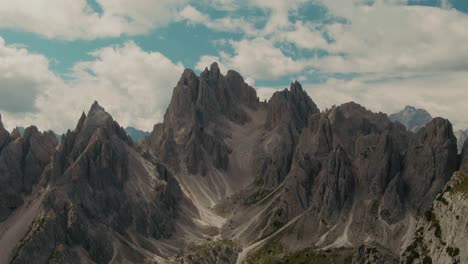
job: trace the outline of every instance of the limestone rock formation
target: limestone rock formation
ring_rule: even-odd
[[[144,145],[148,146],[147,151],[160,159],[164,162],[180,169],[187,169],[189,173],[205,175],[211,167],[221,170],[227,170],[231,148],[224,140],[231,134],[226,129],[225,123],[227,120],[241,124],[249,121],[249,116],[245,113],[246,109],[255,109],[259,103],[254,89],[246,84],[237,72],[229,71],[225,77],[220,72],[218,66],[215,62],[198,77],[193,71],[186,69],[174,90],[170,104],[164,118],[164,123],[156,126]],[[185,168],[179,168],[181,161]]]
[[[154,252],[154,247],[150,241],[170,237],[174,231],[174,225],[180,193],[178,185],[168,170],[160,164],[152,164],[137,153],[125,132],[96,101],[87,115],[83,114],[75,130],[67,132],[53,158],[49,185],[44,197],[41,208],[30,229],[10,255],[10,263],[63,263],[82,263],[86,262],[107,263],[112,261],[117,263],[128,262],[141,263],[148,259],[153,259],[158,252]]]
[[[22,137],[17,129],[11,135],[0,126],[0,188],[27,198],[29,206],[21,206],[21,200],[4,198],[1,212],[6,220],[0,224],[0,254],[7,252],[10,263],[167,263],[256,263],[268,261],[337,261],[341,263],[398,263],[400,254],[405,251],[402,258],[425,262],[426,255],[445,264],[450,260],[463,261],[465,215],[463,176],[451,176],[457,171],[468,172],[468,142],[459,156],[450,121],[440,118],[429,118],[407,129],[399,122],[393,122],[385,113],[373,113],[361,105],[351,102],[321,112],[299,83],[294,81],[288,89],[276,92],[268,102],[259,102],[254,89],[246,84],[239,73],[230,70],[223,76],[216,63],[197,76],[192,70],[186,69],[177,84],[162,123],[156,124],[150,135],[135,143],[113,118],[96,101],[87,114],[83,113],[75,129],[66,133],[57,147],[50,134],[39,133],[36,128],[28,128]],[[39,190],[33,198],[29,194],[35,185]],[[13,248],[2,245],[15,239]],[[9,230],[24,230],[15,236]],[[436,218],[440,227],[431,222]]]
[[[0,149],[0,223],[4,220],[17,208],[23,204],[23,199],[33,191],[33,187],[39,182],[44,171],[51,159],[58,141],[48,133],[39,132],[37,128],[33,126],[26,129],[22,137],[14,130],[11,136],[3,127],[0,119],[0,145],[4,145]]]
[[[430,263],[450,264],[457,263],[468,263],[468,242],[466,238],[467,233],[468,221],[466,217],[468,210],[468,174],[457,172],[447,185],[442,193],[437,196],[430,209],[427,210],[418,222],[411,244],[407,247],[401,258],[402,263],[413,263],[417,264]]]

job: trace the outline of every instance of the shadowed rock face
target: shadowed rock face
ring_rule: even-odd
[[[44,263],[52,259],[57,262],[64,260],[78,263],[87,259],[99,263],[107,263],[112,259],[118,262],[128,261],[141,263],[148,257],[138,249],[140,245],[133,245],[135,236],[157,239],[169,237],[174,231],[174,222],[179,194],[179,188],[172,176],[162,165],[150,163],[141,157],[132,147],[131,142],[124,131],[101,106],[95,102],[87,116],[83,114],[75,130],[67,132],[54,156],[51,172],[50,187],[45,196],[42,208],[32,226],[31,230],[11,256],[12,263]]]
[[[403,237],[410,229],[410,218],[420,216],[429,206],[457,168],[457,148],[451,125],[447,120],[439,118],[433,120],[417,134],[410,133],[400,124],[391,122],[386,115],[381,113],[375,114],[354,103],[348,103],[322,113],[312,111],[305,126],[287,146],[294,146],[291,156],[285,155],[273,163],[283,176],[283,180],[271,185],[280,187],[259,203],[260,207],[267,205],[269,209],[261,211],[247,228],[241,224],[239,229],[234,228],[231,234],[235,237],[239,236],[247,241],[282,237],[283,244],[296,248],[312,244],[319,248],[356,247],[366,242],[373,242],[384,245],[396,255],[401,250]],[[288,153],[289,149],[285,147],[274,149],[275,143],[270,153],[277,155]],[[270,170],[260,171],[260,175],[268,179]],[[241,216],[233,216],[232,222],[241,222]],[[243,209],[236,209],[238,215],[242,215]],[[264,182],[260,182],[259,188],[265,188]],[[253,209],[248,208],[244,210],[246,214]]]
[[[276,92],[268,102],[265,126],[266,134],[264,135],[257,151],[258,155],[256,163],[257,175],[257,181],[261,183],[265,189],[272,189],[278,186],[284,179],[291,167],[291,163],[294,150],[298,142],[299,136],[303,128],[308,127],[308,122],[312,115],[320,112],[315,104],[303,90],[299,82],[291,84],[290,90],[286,89],[280,92]]]
[[[41,133],[33,126],[26,129],[24,134],[21,138],[17,130],[14,130],[11,135],[5,130],[0,119],[0,222],[6,219],[10,213],[23,204],[23,197],[31,193],[34,185],[38,183],[43,172],[50,161],[53,153],[57,144],[57,139],[48,133]]]
[[[7,130],[5,129],[1,119],[1,114],[0,117],[0,152],[6,144],[10,141],[10,136]]]
[[[190,174],[206,174],[211,167],[221,170],[226,170],[231,149],[225,142],[225,138],[229,137],[229,133],[226,129],[225,124],[226,120],[241,124],[248,122],[249,118],[244,109],[256,109],[260,105],[254,89],[246,84],[241,76],[233,71],[229,71],[225,77],[220,72],[215,62],[198,77],[193,71],[186,69],[174,90],[171,102],[165,115],[163,124],[156,125],[153,132],[143,145],[149,146],[146,150],[178,170],[181,162],[185,165],[182,169],[186,169]]]

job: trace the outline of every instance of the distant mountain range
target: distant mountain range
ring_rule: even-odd
[[[397,121],[404,125],[407,129],[413,132],[418,132],[422,128],[428,124],[432,119],[432,117],[429,112],[423,109],[418,109],[412,106],[406,106],[402,111],[389,115],[390,120],[395,122]],[[459,152],[461,152],[463,148],[465,142],[468,137],[468,129],[466,130],[460,130],[454,131],[454,135],[456,136],[457,140],[457,144]]]
[[[131,137],[133,141],[137,142],[146,137],[150,135],[150,132],[143,131],[135,128],[133,127],[126,127],[125,130],[127,134]]]
[[[390,121],[397,121],[404,125],[407,129],[413,132],[417,132],[418,131],[425,126],[432,120],[432,116],[426,110],[422,109],[418,109],[412,106],[406,106],[402,111],[389,115]]]
[[[131,140],[128,132],[96,101],[79,119],[75,129],[65,134],[60,142],[49,133],[41,133],[34,126],[26,128],[22,136],[16,128],[11,134],[5,130],[0,120],[0,263],[202,263],[213,264],[248,263],[468,263],[468,188],[468,147],[459,155],[451,123],[443,118],[432,118],[415,133],[388,118],[387,114],[371,112],[353,101],[322,112],[297,81],[288,88],[275,93],[268,102],[260,102],[254,89],[234,70],[222,75],[216,63],[198,75],[190,69],[185,70],[175,87],[163,122],[156,125],[150,135],[137,142]],[[413,114],[402,113],[405,121]]]

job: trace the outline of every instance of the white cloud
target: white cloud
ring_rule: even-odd
[[[191,5],[187,5],[179,14],[179,20],[186,21],[191,24],[203,24],[208,28],[213,30],[227,32],[240,32],[249,35],[255,35],[259,33],[252,24],[243,19],[239,18],[233,18],[228,16],[216,19],[212,19],[207,15],[202,13]]]
[[[38,34],[48,38],[58,38],[70,40],[79,39],[92,39],[102,37],[115,37],[125,34],[133,35],[145,33],[155,27],[163,26],[173,20],[180,8],[187,0],[96,0],[102,9],[102,13],[95,12],[86,0],[36,0],[32,1],[24,0],[0,0],[0,28],[13,28]]]
[[[70,88],[87,95],[87,102],[83,105],[87,107],[92,100],[97,99],[117,120],[123,124],[135,126],[142,129],[151,130],[154,124],[162,119],[176,83],[184,69],[182,63],[174,63],[159,52],[145,52],[133,42],[129,42],[121,47],[107,47],[92,53],[96,60],[77,63],[74,68],[77,82]]]
[[[395,78],[384,82],[374,82],[367,77],[358,78],[351,80],[343,80],[330,78],[324,84],[303,84],[303,87],[321,110],[352,101],[356,102],[375,112],[395,113],[401,110],[407,105],[411,105],[428,110],[432,116],[437,117],[437,116],[447,118],[454,124],[456,129],[466,129],[468,126],[468,121],[465,115],[459,114],[468,112],[466,85],[468,82],[468,72],[449,72],[451,73],[428,74],[417,77],[404,79]],[[275,91],[282,90],[286,87],[259,87],[256,91],[261,100],[268,100]]]
[[[69,128],[74,128],[82,111],[87,111],[94,100],[98,100],[103,107],[123,126],[131,125],[141,129],[152,130],[153,125],[162,119],[174,87],[185,66],[180,63],[173,63],[162,54],[157,52],[145,52],[133,42],[129,42],[121,46],[108,47],[92,52],[93,60],[77,63],[73,69],[73,82],[64,81],[49,71],[47,59],[43,55],[32,54],[25,50],[7,46],[0,42],[0,69],[4,66],[10,70],[0,72],[0,94],[5,91],[5,85],[12,77],[19,82],[28,82],[34,84],[35,94],[26,89],[24,92],[18,91],[22,97],[32,96],[29,100],[35,105],[35,111],[31,111],[19,113],[0,106],[4,122],[9,129],[17,125],[26,126],[34,124],[43,129],[52,129],[62,132]]]
[[[297,74],[305,69],[309,66],[309,62],[302,60],[295,60],[284,54],[280,48],[274,46],[272,42],[264,38],[257,38],[250,40],[245,39],[240,41],[231,40],[227,43],[235,50],[233,55],[221,51],[217,56],[202,56],[199,62],[196,66],[197,69],[201,70],[205,68],[209,61],[219,61],[222,68],[228,69],[233,69],[246,74],[246,76],[254,80],[261,79],[275,79],[293,74]]]
[[[36,99],[42,91],[43,87],[48,87],[60,85],[60,79],[50,72],[48,67],[49,63],[48,59],[42,55],[29,53],[26,49],[16,46],[18,45],[7,46],[0,36],[0,111],[7,111],[17,116],[23,116],[36,111]]]

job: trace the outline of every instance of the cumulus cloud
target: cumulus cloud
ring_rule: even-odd
[[[186,0],[94,0],[101,10],[94,10],[87,0],[37,0],[33,1],[23,0],[0,0],[0,28],[12,28],[34,33],[49,38],[58,38],[70,40],[79,39],[91,39],[103,37],[115,37],[125,34],[132,35],[145,33],[158,26],[163,26],[172,21]]]
[[[255,27],[244,19],[240,18],[233,18],[229,16],[215,19],[210,18],[208,15],[201,12],[191,5],[187,5],[179,14],[179,20],[188,22],[190,24],[202,24],[208,28],[214,30],[218,31],[231,32],[241,32],[250,35],[254,35],[258,33]]]
[[[4,50],[11,54],[11,58],[1,58],[0,66],[8,67],[8,71],[1,71],[0,78],[0,94],[11,91],[4,88],[13,78],[19,83],[28,83],[28,89],[35,89],[35,93],[28,90],[18,91],[18,98],[24,98],[18,102],[21,112],[0,101],[0,110],[5,124],[10,129],[17,125],[26,126],[34,124],[43,129],[53,129],[61,132],[74,127],[82,111],[87,111],[94,100],[98,100],[102,106],[106,108],[121,125],[128,125],[151,131],[153,124],[161,121],[174,87],[184,67],[181,63],[174,63],[159,52],[145,52],[133,42],[128,42],[121,46],[113,46],[100,49],[92,53],[93,60],[79,62],[72,69],[72,80],[66,82],[52,73],[48,68],[48,61],[44,56],[30,53],[26,50],[8,46],[0,45],[0,57],[3,57]],[[32,104],[36,110],[29,111]],[[17,97],[5,97],[11,100]],[[20,74],[22,70],[26,73]]]
[[[468,15],[452,9],[442,9],[437,7],[415,6],[409,6],[398,4],[390,4],[383,1],[379,1],[372,5],[356,4],[351,2],[343,7],[340,0],[321,1],[335,14],[346,19],[348,23],[336,23],[326,26],[326,31],[333,41],[324,48],[333,55],[314,60],[315,67],[328,72],[371,72],[375,73],[388,72],[410,72],[449,71],[467,69],[468,48],[459,44],[468,42]],[[457,51],[453,52],[452,45],[457,45]]]
[[[233,55],[221,51],[217,56],[209,56],[211,55],[202,56],[196,67],[197,69],[201,70],[205,68],[209,61],[219,61],[222,68],[226,69],[227,68],[236,70],[240,72],[244,72],[251,80],[262,79],[277,79],[281,77],[286,76],[300,72],[307,68],[309,62],[302,60],[295,60],[284,54],[280,48],[274,46],[272,42],[264,38],[256,38],[251,40],[244,39],[239,41],[230,40],[228,42],[234,51]]]
[[[48,87],[57,85],[60,81],[54,74],[50,72],[48,67],[49,61],[45,56],[37,54],[32,54],[22,47],[12,46],[6,46],[4,40],[0,36],[0,111],[13,113],[17,116],[21,116],[36,111],[36,99],[42,91],[43,87]]]

